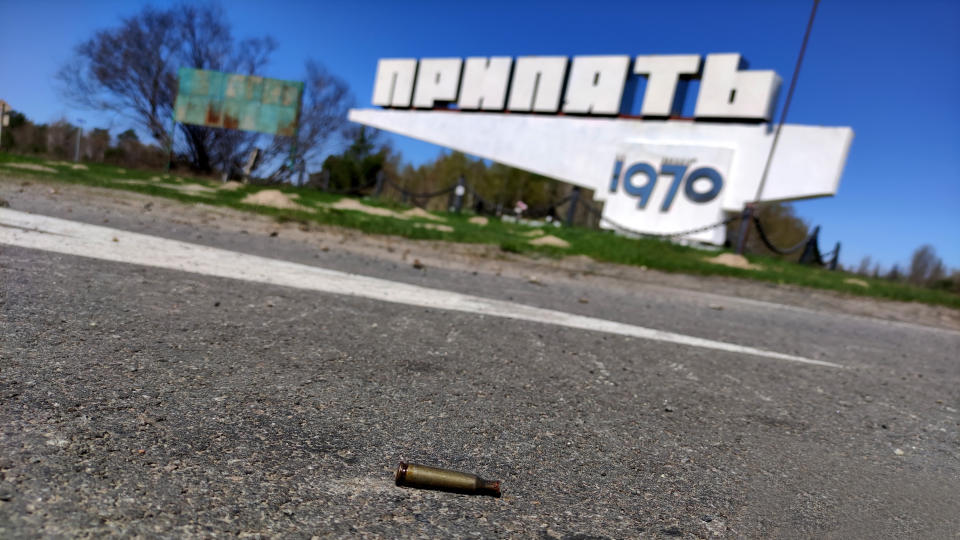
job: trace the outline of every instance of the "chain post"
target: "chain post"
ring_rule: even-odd
[[[464,195],[466,191],[465,184],[465,179],[462,175],[458,179],[457,184],[453,192],[455,197],[453,207],[454,211],[459,214],[461,212],[463,203]]]
[[[741,222],[739,228],[737,240],[736,253],[741,255],[744,253],[749,233],[749,225],[752,220],[754,205],[751,203],[747,203],[744,207],[741,217]]]
[[[818,239],[820,228],[820,226],[816,226],[813,232],[810,236],[805,246],[802,254],[799,260],[799,264],[811,264],[816,262],[820,257],[818,250]]]
[[[828,266],[829,270],[833,271],[837,270],[838,264],[839,255],[841,247],[841,243],[838,241],[836,244],[833,255]]]
[[[2,142],[3,140],[2,135],[4,123],[7,118],[7,102],[0,100],[0,150],[2,150]]]
[[[384,172],[382,169],[377,172],[374,196],[376,198],[380,198],[383,190],[384,182]]]
[[[580,193],[580,186],[574,186],[571,191],[569,207],[567,211],[566,220],[566,224],[568,227],[573,225],[574,220],[578,204]]]

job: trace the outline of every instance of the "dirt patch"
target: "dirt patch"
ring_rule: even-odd
[[[428,223],[417,223],[414,227],[422,228],[444,232],[454,232],[454,228],[448,225]]]
[[[541,229],[536,229],[522,233],[521,234],[522,236],[531,237],[535,237],[544,235],[546,233]]]
[[[212,193],[216,192],[216,189],[198,184],[192,184],[188,183],[183,185],[173,186],[165,186],[182,192],[191,193]]]
[[[415,207],[403,212],[402,211],[402,215],[408,218],[421,218],[433,220],[438,221],[445,221],[445,219],[441,217],[432,214],[418,207]]]
[[[154,181],[131,179],[119,179],[115,181],[127,184],[147,185],[174,190],[184,193],[196,195],[214,193],[216,190],[212,188],[198,184],[194,184],[172,185]]]
[[[158,185],[158,182],[153,181],[149,180],[131,179],[114,179],[113,181],[126,184],[147,185]],[[159,185],[163,188],[163,183]]]
[[[763,267],[759,265],[751,264],[744,256],[730,253],[724,253],[712,258],[705,259],[705,261],[713,264],[717,264],[735,268],[754,270],[761,270]]]
[[[570,256],[568,255],[563,258],[564,263],[572,268],[576,268],[584,272],[590,272],[592,268],[598,262],[586,255],[574,255]]]
[[[295,202],[283,192],[273,189],[266,189],[250,195],[246,196],[241,202],[248,204],[273,207],[283,209],[306,210],[306,208]]]
[[[16,162],[12,163],[8,163],[2,164],[7,167],[25,170],[30,170],[34,171],[51,173],[55,173],[58,171],[53,168],[31,163],[25,163]]]
[[[244,186],[242,183],[235,181],[228,181],[217,188],[223,190],[230,191],[234,191]]]
[[[407,217],[385,208],[375,207],[369,206],[359,202],[354,199],[344,198],[339,201],[329,206],[335,209],[356,211],[378,216],[386,217],[390,217],[398,219],[407,219]]]
[[[75,163],[60,161],[45,161],[48,165],[68,167],[74,170],[88,170],[87,166],[83,164]]]
[[[547,235],[535,239],[528,242],[529,244],[537,246],[549,246],[561,248],[570,248],[570,243],[558,237],[551,235]]]
[[[865,288],[869,288],[869,283],[863,280],[855,278],[848,278],[844,280],[844,283],[861,287]]]
[[[488,218],[481,216],[476,216],[468,219],[468,222],[472,224],[482,226],[486,226],[489,222]]]

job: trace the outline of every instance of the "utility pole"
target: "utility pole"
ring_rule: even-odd
[[[171,168],[174,157],[173,150],[173,146],[176,129],[176,111],[171,116],[171,126],[167,143],[167,160],[164,171],[169,172]]]
[[[82,135],[82,124],[85,122],[81,119],[77,119],[78,123],[76,141],[74,162],[79,162],[80,150],[80,143]]]
[[[786,97],[783,111],[775,131],[771,145],[754,200],[745,205],[741,218],[740,229],[737,242],[737,254],[743,254],[749,230],[749,223],[753,218],[761,198],[781,132],[787,117],[809,39],[820,0],[814,0],[811,11]]]
[[[0,150],[2,150],[2,128],[9,125],[9,116],[7,116],[7,112],[9,108],[8,104],[4,101],[0,99]]]

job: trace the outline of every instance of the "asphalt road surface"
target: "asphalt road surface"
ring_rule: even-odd
[[[310,247],[299,241],[232,229],[147,219],[141,207],[111,214],[107,224],[98,210],[19,200],[0,219],[0,538],[102,536],[453,537],[624,538],[639,537],[957,537],[960,524],[960,332],[624,281],[599,282],[580,277],[528,279],[489,272],[399,264],[394,260]],[[246,279],[213,274],[201,264],[180,271],[159,251],[167,240],[143,240],[153,255],[123,263],[131,232],[190,243],[202,262],[209,246],[236,253],[237,265],[260,261],[261,275],[282,267],[315,278],[305,282],[269,282],[249,266]],[[501,499],[395,487],[392,474],[400,460],[468,471],[503,482]],[[475,296],[508,311],[557,314],[539,320],[462,308]],[[341,275],[376,277],[365,290],[329,291]],[[77,234],[39,232],[50,225],[39,214],[72,220]],[[82,223],[112,228],[118,251],[90,242],[99,233]],[[453,310],[434,306],[438,291],[449,291]],[[564,324],[568,320],[613,322],[601,328]],[[31,210],[40,225],[22,226],[23,210]],[[610,329],[648,329],[649,339]]]

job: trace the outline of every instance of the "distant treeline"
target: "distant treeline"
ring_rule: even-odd
[[[432,210],[445,210],[452,199],[451,188],[461,180],[465,183],[467,206],[484,213],[501,213],[512,214],[519,200],[527,206],[526,217],[563,220],[573,186],[539,175],[499,164],[473,158],[459,152],[442,152],[433,161],[417,166],[404,163],[401,155],[386,142],[381,141],[380,133],[365,127],[354,130],[352,141],[344,152],[327,157],[320,171],[309,176],[308,187],[341,192],[355,192],[368,191],[375,187],[379,175],[383,178],[382,198],[413,204]],[[585,205],[589,204],[599,210],[599,205],[592,202],[592,191],[582,190],[575,220],[576,224],[597,225]],[[432,197],[418,197],[412,194],[438,194]]]
[[[141,168],[155,169],[165,167],[169,155],[156,145],[142,143],[134,130],[128,129],[113,137],[107,128],[97,128],[84,130],[64,119],[48,124],[36,124],[19,111],[11,111],[9,126],[4,127],[0,141],[0,149],[9,152],[60,159],[72,159],[78,155],[80,160]]]
[[[932,245],[926,244],[914,249],[909,265],[905,267],[895,264],[887,270],[882,269],[879,263],[872,263],[871,256],[865,256],[856,267],[852,266],[846,270],[865,277],[884,279],[892,281],[909,283],[919,286],[948,291],[960,294],[960,269],[949,270],[941,259]]]

